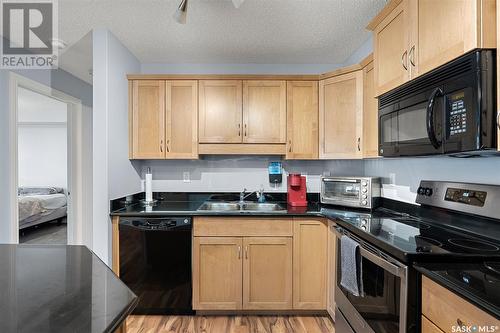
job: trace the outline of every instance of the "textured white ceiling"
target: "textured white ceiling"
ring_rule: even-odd
[[[380,10],[385,4],[385,0],[246,0],[239,9],[233,7],[231,0],[189,0],[187,24],[181,25],[175,22],[172,16],[181,0],[59,0],[59,22],[60,38],[71,44],[78,40],[93,28],[108,28],[135,54],[142,63],[237,63],[276,64],[336,64],[343,63],[369,36],[369,32],[365,31],[365,26]]]

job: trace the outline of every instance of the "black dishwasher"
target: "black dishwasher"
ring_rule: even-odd
[[[139,297],[139,302],[133,313],[138,314],[193,314],[192,305],[192,280],[191,263],[192,223],[191,218],[185,217],[151,218],[140,217],[142,218],[120,218],[119,229],[120,279]]]

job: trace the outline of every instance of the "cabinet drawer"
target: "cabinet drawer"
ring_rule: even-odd
[[[453,326],[486,325],[500,325],[499,321],[462,298],[424,276],[422,279],[422,314],[426,317],[442,330],[446,332],[450,332]]]
[[[445,333],[441,330],[430,321],[424,316],[421,316],[422,333]]]
[[[251,218],[227,217],[228,218],[214,217],[198,217],[194,219],[193,236],[224,236],[233,237],[274,236],[291,237],[293,234],[292,220],[285,218],[265,218],[261,217]]]

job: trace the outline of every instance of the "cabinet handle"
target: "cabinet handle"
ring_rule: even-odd
[[[246,138],[247,134],[247,124],[245,124],[244,127],[244,135]]]
[[[500,131],[500,110],[497,115],[497,127]]]
[[[458,317],[456,322],[458,326],[465,326],[463,322],[463,321],[459,318]]]
[[[160,143],[160,152],[163,153],[163,138]]]
[[[358,137],[357,142],[357,147],[358,151],[361,151],[360,146],[361,141],[360,137]]]
[[[405,51],[402,55],[401,59],[401,63],[404,69],[406,70],[408,69],[407,66],[407,55],[408,53],[405,49]]]
[[[241,246],[238,246],[238,259],[241,259]]]
[[[167,152],[170,152],[169,147],[170,140],[167,140],[167,143],[166,148]]]
[[[410,50],[409,55],[410,64],[414,67],[415,67],[415,58],[414,60],[415,54],[415,46],[414,44]]]
[[[238,137],[242,136],[241,135],[241,124],[238,124]]]
[[[293,141],[289,140],[289,147],[288,152],[292,152],[292,142]]]
[[[248,259],[248,246],[246,246],[245,249],[245,259]]]

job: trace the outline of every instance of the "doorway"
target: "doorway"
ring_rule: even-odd
[[[11,133],[13,141],[12,162],[13,177],[16,181],[12,189],[14,225],[13,243],[49,245],[83,244],[82,219],[82,140],[81,120],[82,105],[80,100],[22,76],[11,74],[11,109],[12,113]]]

